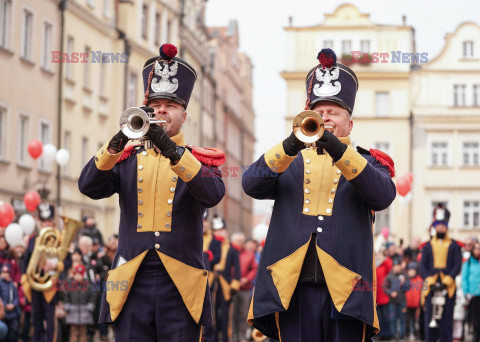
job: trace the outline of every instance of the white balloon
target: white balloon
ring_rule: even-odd
[[[28,214],[23,214],[19,219],[19,224],[22,228],[25,235],[31,235],[33,232],[35,228],[35,222],[34,218],[30,215]]]
[[[52,144],[47,144],[43,146],[43,149],[41,157],[47,165],[50,165],[55,159],[57,151],[57,148]]]
[[[260,242],[266,238],[269,226],[263,223],[258,223],[253,229],[252,236],[255,241]]]
[[[58,165],[63,166],[67,165],[69,161],[70,157],[69,151],[68,150],[61,148],[63,149],[58,150],[56,154],[56,161]]]
[[[22,244],[23,240],[23,230],[21,226],[19,224],[15,223],[11,223],[6,227],[4,235],[6,241],[9,245],[11,247],[18,246],[16,245]]]

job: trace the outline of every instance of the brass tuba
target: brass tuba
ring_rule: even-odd
[[[32,288],[37,291],[45,292],[52,288],[54,279],[58,279],[59,273],[58,271],[46,273],[42,271],[46,260],[54,258],[63,262],[68,254],[69,247],[81,227],[81,222],[62,216],[64,227],[61,233],[56,229],[52,227],[46,227],[42,229],[36,239],[33,251],[26,272],[27,278]]]
[[[267,337],[261,333],[258,329],[254,328],[252,331],[251,336],[253,340],[253,341],[257,342],[261,342],[266,340]]]

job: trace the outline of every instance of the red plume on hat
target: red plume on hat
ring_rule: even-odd
[[[172,44],[164,44],[160,47],[159,52],[159,53],[162,59],[169,61],[171,61],[176,55],[178,51],[176,46]]]
[[[337,58],[335,53],[332,49],[326,48],[324,48],[318,53],[317,58],[319,62],[323,69],[327,68],[331,68],[332,66],[336,65]]]

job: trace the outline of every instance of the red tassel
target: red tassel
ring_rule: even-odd
[[[215,148],[202,148],[194,145],[190,145],[193,156],[203,164],[210,166],[220,166],[224,164],[226,158],[225,154],[222,150]]]
[[[391,178],[395,177],[395,173],[394,162],[391,157],[387,154],[379,150],[375,149],[370,149],[370,152],[371,156],[378,160],[381,164],[388,167]]]
[[[134,147],[133,145],[129,145],[124,149],[122,154],[120,158],[117,163],[118,163],[129,158],[133,152],[134,151]]]
[[[214,256],[211,250],[207,250],[206,252],[208,257],[208,260],[211,262],[212,261]]]

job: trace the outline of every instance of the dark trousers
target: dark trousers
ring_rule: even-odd
[[[322,285],[299,283],[296,288],[289,306],[288,310],[279,314],[279,328],[280,340],[283,342],[344,342],[356,342],[371,341],[365,337],[365,331],[366,327],[363,322],[353,319],[333,319],[331,311],[332,309],[332,301],[326,285]]]
[[[54,338],[55,328],[55,315],[56,295],[49,304],[47,303],[44,297],[42,292],[32,290],[32,318],[34,330],[33,342],[53,342]],[[44,325],[44,321],[46,321],[46,331]]]
[[[416,328],[415,328],[417,308],[407,308],[406,321],[406,335],[411,335],[416,336]]]
[[[118,318],[114,322],[116,342],[148,342],[152,341],[165,342],[174,342],[199,341],[202,327],[194,321],[186,307],[178,291],[156,253],[149,252],[139,268],[127,299]]]
[[[390,338],[391,335],[390,330],[390,308],[389,304],[384,304],[386,305],[377,305],[377,314],[379,322],[380,327],[380,331],[378,335],[379,338],[386,339]]]
[[[431,321],[433,308],[431,303],[432,293],[431,293],[426,297],[425,304],[425,340],[428,342],[438,342],[436,341],[445,342],[452,341],[453,335],[453,313],[455,302],[456,292],[451,299],[447,296],[445,304],[443,308],[443,313],[441,319],[436,321],[438,325],[438,328],[429,328],[429,324]]]
[[[18,340],[19,321],[19,317],[12,317],[14,318],[4,319],[3,318],[4,324],[5,322],[8,327],[8,333],[6,338],[5,341],[12,342],[17,342]]]
[[[470,306],[470,310],[473,328],[473,342],[480,342],[480,296],[476,296],[471,298],[469,306]]]
[[[218,285],[216,299],[216,312],[215,316],[216,318],[216,337],[215,341],[229,342],[228,334],[230,321],[230,308],[231,300],[227,301],[225,299],[221,288],[219,284]],[[218,339],[219,332],[223,333],[222,334],[222,339]]]

